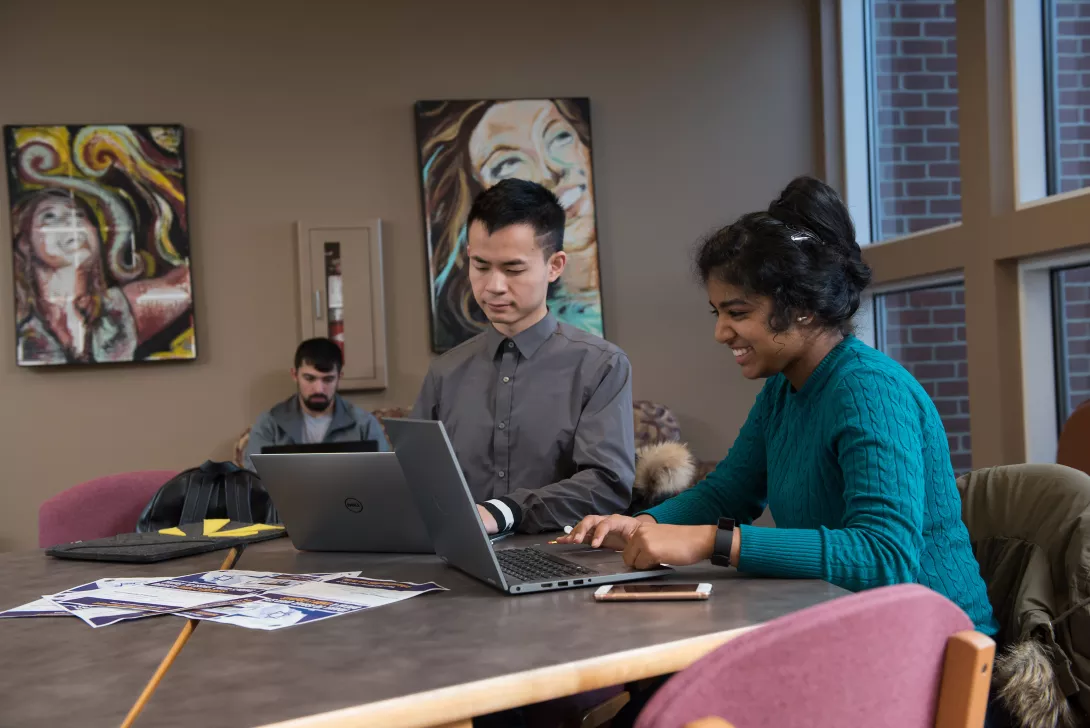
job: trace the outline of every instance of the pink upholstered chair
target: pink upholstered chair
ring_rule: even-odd
[[[148,470],[105,476],[72,487],[45,501],[39,508],[39,546],[43,548],[73,541],[108,537],[134,531],[139,515],[156,491],[178,472],[167,470]]]
[[[648,703],[637,720],[637,728],[674,728],[736,725],[740,728],[882,726],[889,728],[980,727],[984,722],[995,644],[989,637],[973,631],[972,621],[950,600],[919,585],[899,585],[848,596],[780,618],[730,641],[669,680]]]

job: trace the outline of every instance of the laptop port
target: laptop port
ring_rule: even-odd
[[[568,582],[564,581],[565,582],[557,582],[557,586],[560,587],[564,587],[568,586]]]
[[[572,584],[575,585],[581,585],[584,583],[582,579],[577,579],[579,580],[573,580]]]
[[[549,588],[553,586],[553,584],[551,583],[546,583],[542,584],[543,589],[544,588]]]

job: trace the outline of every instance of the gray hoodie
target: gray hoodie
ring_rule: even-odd
[[[270,410],[260,415],[251,430],[245,452],[245,466],[252,470],[251,454],[260,453],[263,446],[303,444],[304,414],[297,395],[293,395],[286,400],[276,405]],[[334,395],[333,419],[322,442],[340,442],[360,440],[376,440],[379,451],[390,451],[390,446],[378,419],[368,412],[350,403],[339,395]]]

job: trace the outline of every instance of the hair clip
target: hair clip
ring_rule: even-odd
[[[825,243],[817,236],[807,231],[800,231],[798,232],[793,232],[789,238],[794,242],[800,242],[806,240],[812,240],[823,246]]]

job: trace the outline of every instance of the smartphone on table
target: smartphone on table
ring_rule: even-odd
[[[688,584],[680,583],[626,583],[601,586],[595,593],[594,598],[599,601],[641,601],[664,600],[707,600],[713,587],[710,583],[692,583]]]

